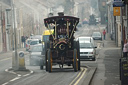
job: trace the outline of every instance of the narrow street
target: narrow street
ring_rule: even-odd
[[[107,38],[107,39],[102,41],[98,40],[95,41],[95,44],[97,47],[96,53],[97,51],[96,61],[81,61],[81,68],[88,67],[92,68],[95,67],[98,69],[95,72],[94,77],[93,77],[90,85],[120,85],[119,74],[119,66],[120,48],[115,47],[114,41],[111,41],[108,35]],[[55,70],[51,73],[49,73],[44,70],[40,70],[40,67],[38,66],[30,66],[29,63],[29,53],[27,52],[25,52],[26,68],[34,72],[34,73],[31,74],[27,76],[23,76],[28,73],[30,72],[20,72],[18,73],[22,76],[20,78],[15,80],[16,81],[9,82],[9,85],[31,85],[29,84],[34,85],[36,84],[41,85],[62,85],[72,85],[73,80],[77,77],[79,73],[84,74],[80,71],[81,72],[73,72],[73,69],[70,69],[73,67],[67,67],[66,65],[65,69],[53,69]],[[0,64],[2,69],[0,71],[1,74],[0,79],[0,84],[4,84],[9,81],[18,76],[11,73],[5,72],[5,70],[10,68],[11,66],[11,56],[9,56],[13,53],[9,52],[8,53],[4,53],[0,54],[1,62]],[[79,35],[75,37],[83,36],[91,36],[92,32],[96,31],[100,31],[101,32],[104,27],[105,26],[100,26],[100,27],[84,25],[83,27],[79,28],[79,31],[75,33],[77,34],[75,35]],[[78,83],[78,85],[85,85],[86,82],[83,81],[87,78],[86,77],[88,72],[86,70],[85,73],[81,80]],[[56,68],[58,68],[58,66],[53,66]],[[24,50],[26,49],[21,49]],[[4,56],[6,57],[1,57]],[[11,76],[8,76],[9,75]],[[7,77],[9,78],[6,78]]]
[[[0,85],[128,85],[128,0],[0,0]]]

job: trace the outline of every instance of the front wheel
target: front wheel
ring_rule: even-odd
[[[80,52],[79,43],[79,39],[78,41],[74,41],[74,47],[77,51],[78,64],[78,70],[80,70]]]
[[[47,72],[48,70],[48,62],[47,59],[48,61],[48,57],[47,54],[48,56],[48,51],[46,51],[45,56],[45,68]]]
[[[78,70],[80,70],[80,50],[79,45],[79,41],[77,41],[77,50],[78,62]]]

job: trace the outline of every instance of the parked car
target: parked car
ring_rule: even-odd
[[[38,45],[34,45],[31,50],[29,59],[30,61],[30,65],[33,66],[43,66],[44,62],[43,63],[44,57],[45,56],[41,53],[44,51],[44,46],[41,44],[36,44]]]
[[[80,59],[83,60],[91,60],[95,61],[96,59],[96,49],[94,49],[98,47],[96,47],[91,43],[89,42],[91,41],[81,41],[79,42],[80,46]]]
[[[39,39],[32,39],[29,45],[29,50],[27,51],[31,51],[32,47],[37,44],[39,44]]]
[[[32,39],[27,39],[26,42],[26,51],[30,50],[29,49],[29,46]]]
[[[99,24],[100,22],[100,18],[96,18],[96,24]]]
[[[42,35],[33,35],[33,33],[30,37],[30,39],[38,39],[40,44],[42,41]]]
[[[99,32],[93,32],[92,36],[94,40],[102,40],[102,34]]]
[[[33,35],[29,38],[33,39],[37,39],[42,40],[42,35]]]
[[[85,20],[81,23],[84,24],[88,24],[88,21]]]
[[[95,45],[94,41],[92,37],[88,37],[82,36],[80,38],[79,36],[76,40],[80,42],[83,41],[89,41],[94,45]]]
[[[80,23],[76,26],[78,27],[82,27],[82,24]]]

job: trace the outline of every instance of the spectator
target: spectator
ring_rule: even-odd
[[[21,37],[22,45],[25,49],[25,36],[23,36]]]
[[[128,44],[126,39],[124,42],[123,53],[123,57],[127,57],[128,49]]]
[[[26,36],[25,39],[26,40],[29,38]]]
[[[104,29],[103,33],[104,39],[105,40],[106,35],[106,31]]]

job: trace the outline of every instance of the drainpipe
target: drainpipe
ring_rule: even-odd
[[[128,10],[127,12],[128,8],[128,5],[126,5],[126,12],[127,20],[126,18],[127,22],[127,35],[126,39],[128,40]]]
[[[123,24],[122,17],[123,19],[122,14],[122,7],[120,11],[121,11],[120,17],[121,29],[121,55],[123,51]],[[122,54],[121,57],[123,57]]]

